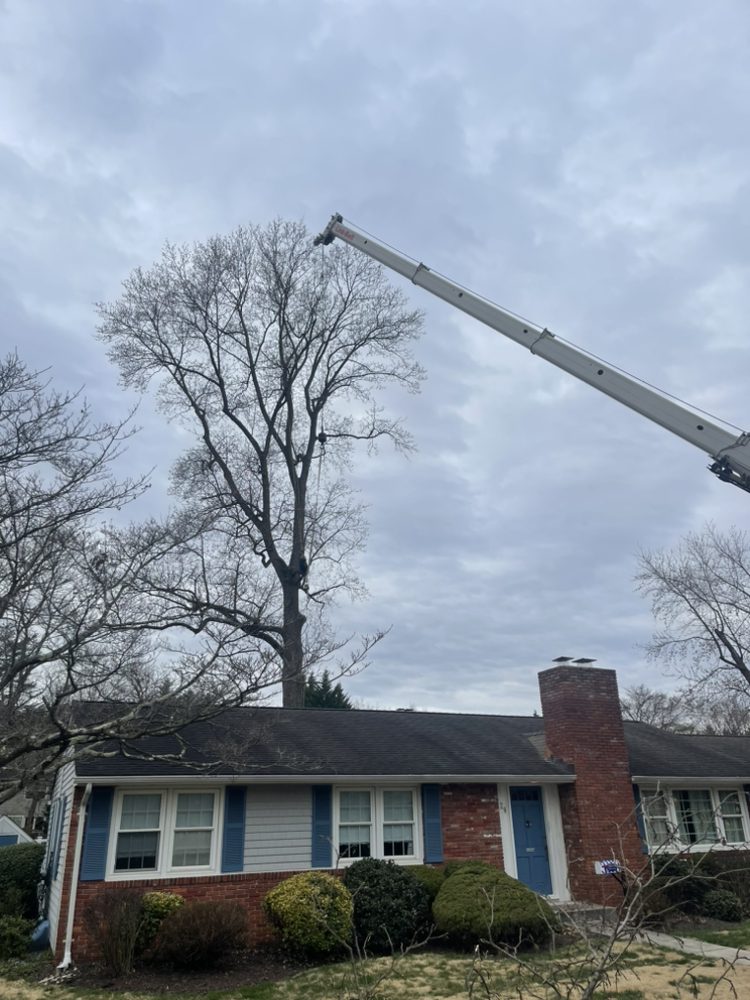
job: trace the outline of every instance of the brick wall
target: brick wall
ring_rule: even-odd
[[[183,879],[178,878],[142,879],[112,882],[79,882],[72,951],[76,963],[91,961],[96,959],[95,949],[88,932],[85,911],[88,904],[104,892],[109,896],[115,893],[136,890],[143,893],[155,890],[179,893],[187,900],[227,900],[239,903],[247,910],[249,923],[251,945],[268,943],[273,938],[273,932],[262,910],[262,901],[266,894],[279,883],[299,872],[288,872],[231,874]],[[58,940],[58,953],[62,954],[63,933]]]
[[[614,878],[594,874],[594,861],[615,858],[622,859],[630,868],[639,869],[644,861],[637,828],[629,762],[620,709],[616,675],[614,671],[597,668],[563,666],[540,672],[539,680],[547,755],[575,765],[576,783],[560,787],[560,803],[568,860],[570,888],[574,899],[612,903],[621,891]]]
[[[449,784],[443,786],[441,801],[444,857],[446,861],[469,858],[488,862],[502,868],[503,859],[497,786],[493,784]]]

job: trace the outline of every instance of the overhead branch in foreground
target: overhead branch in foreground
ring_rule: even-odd
[[[637,579],[638,590],[650,600],[653,614],[661,628],[655,633],[648,651],[696,687],[722,694],[733,693],[743,697],[750,693],[750,537],[734,527],[723,531],[710,524],[698,533],[691,533],[672,550],[643,554],[640,558]]]
[[[184,555],[199,571],[192,576],[200,585],[168,587],[174,601],[240,632],[247,631],[247,595],[263,595],[263,625],[253,635],[282,666],[284,705],[299,708],[304,702],[305,676],[309,669],[308,620],[316,615],[325,633],[327,610],[339,594],[362,595],[363,589],[352,563],[366,537],[363,509],[345,474],[356,442],[371,447],[386,439],[405,452],[413,446],[406,430],[378,403],[382,391],[393,386],[416,392],[423,374],[411,353],[422,319],[386,281],[379,265],[343,246],[315,251],[309,234],[301,224],[276,222],[265,228],[248,227],[191,247],[167,247],[159,264],[131,274],[118,301],[100,307],[102,336],[127,385],[144,391],[151,384],[166,415],[194,433],[195,442],[172,469],[172,487],[190,518],[211,527]],[[327,663],[338,645],[332,638],[329,647],[318,642],[316,659]]]
[[[32,784],[73,754],[94,749],[104,740],[114,738],[125,744],[144,735],[173,732],[183,724],[243,702],[280,679],[277,667],[260,657],[232,630],[193,609],[178,608],[153,586],[154,578],[185,577],[185,545],[193,543],[203,526],[185,519],[129,525],[112,519],[148,487],[146,477],[120,478],[112,470],[134,432],[129,422],[97,423],[80,395],[55,392],[42,374],[29,371],[17,356],[0,359],[0,799]],[[84,699],[120,703],[84,719],[75,706]]]

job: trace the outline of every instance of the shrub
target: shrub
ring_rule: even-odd
[[[445,873],[443,869],[427,865],[419,865],[408,867],[409,873],[419,881],[427,891],[430,905],[431,905],[445,879]]]
[[[248,942],[248,930],[247,913],[239,904],[228,901],[197,900],[189,901],[166,916],[162,921],[153,950],[156,959],[186,969],[202,968],[214,965],[231,954],[246,947]]]
[[[477,872],[472,865],[451,873],[440,889],[433,905],[433,913],[438,931],[446,934],[453,943],[460,946],[473,946],[483,940],[513,944],[542,944],[548,940],[556,923],[553,912],[546,902],[525,886],[498,869],[485,866]]]
[[[25,843],[5,847],[0,850],[0,902],[1,912],[21,917],[35,918],[38,910],[37,893],[37,886],[41,878],[40,871],[45,852],[44,844]]]
[[[135,890],[117,891],[116,890],[96,896],[87,906],[84,913],[84,921],[89,935],[96,949],[100,961],[109,974],[117,977],[125,975],[132,971],[141,918],[141,893]]]
[[[322,872],[306,872],[287,879],[268,893],[264,901],[264,909],[270,920],[279,932],[284,946],[295,954],[310,957],[322,957],[339,951],[351,936],[353,907],[351,894],[339,879]]]
[[[137,952],[144,952],[154,943],[158,932],[165,918],[183,906],[185,901],[181,895],[174,893],[159,891],[152,891],[144,894],[141,899],[141,917],[136,946]]]
[[[343,880],[352,895],[354,927],[360,944],[375,952],[387,953],[408,943],[430,925],[430,907],[428,890],[408,870],[393,863],[367,857],[356,862],[346,869]]]
[[[729,922],[739,922],[742,918],[743,910],[741,901],[737,894],[728,889],[716,888],[708,891],[703,898],[702,905],[702,913],[707,917]]]
[[[19,958],[23,957],[29,949],[31,932],[33,927],[33,921],[16,916],[0,916],[0,960]]]
[[[443,868],[443,872],[446,879],[451,877],[458,872],[468,871],[480,874],[487,871],[494,871],[498,869],[486,862],[469,859],[453,860],[446,863]]]

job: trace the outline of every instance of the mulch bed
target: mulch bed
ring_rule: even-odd
[[[73,982],[76,986],[161,995],[162,994],[201,993],[231,989],[287,979],[308,967],[272,950],[260,950],[236,955],[215,968],[191,971],[143,965],[127,976],[116,978],[106,974],[100,967],[92,965],[78,968]]]

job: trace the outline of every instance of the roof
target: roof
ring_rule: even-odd
[[[104,747],[109,756],[92,756],[76,762],[78,776],[92,779],[203,775],[282,777],[398,777],[471,778],[515,776],[555,781],[571,780],[575,768],[559,761],[545,759],[542,717],[510,716],[406,711],[257,708],[235,708],[214,719],[185,726],[179,736],[164,736],[141,739],[124,748],[113,743]],[[641,777],[719,778],[750,779],[750,737],[704,736],[667,733],[645,723],[624,722],[631,774]]]
[[[541,719],[525,717],[396,711],[257,708],[235,708],[211,721],[189,725],[176,737],[147,738],[136,742],[137,753],[118,753],[115,746],[104,748],[115,752],[113,756],[94,756],[78,761],[76,768],[80,777],[174,776],[201,773],[228,775],[329,776],[485,776],[520,775],[569,781],[573,768],[562,763],[545,759],[538,738]],[[163,759],[166,754],[181,754],[181,759]]]
[[[677,734],[663,731],[645,723],[625,722],[625,730],[631,765],[631,773],[638,776],[660,778],[672,777],[695,778],[737,778],[750,779],[750,737]]]

